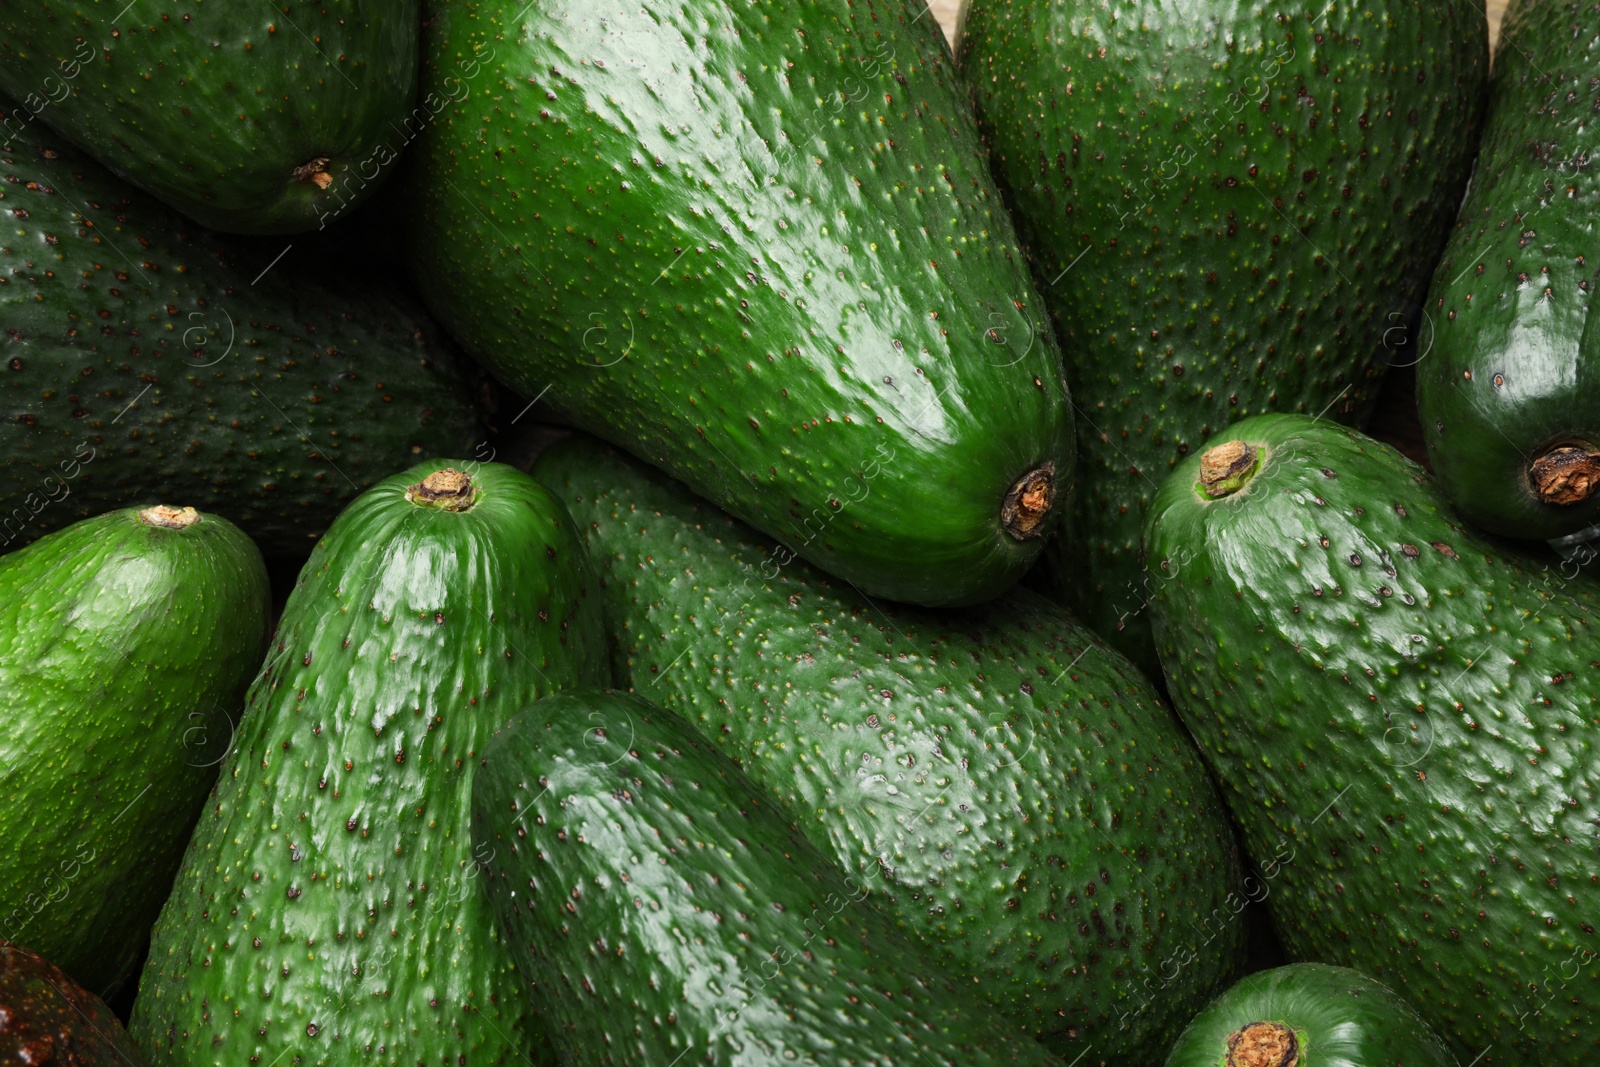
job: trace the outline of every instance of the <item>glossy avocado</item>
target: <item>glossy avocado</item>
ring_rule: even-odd
[[[43,125],[93,155],[115,172],[208,227],[227,232],[273,234],[317,230],[377,189],[429,111],[417,99],[419,0],[327,0],[262,4],[231,0],[165,5],[109,0],[0,4],[0,89],[18,102],[0,121],[0,148],[10,151],[15,139]]]
[[[1190,1024],[1166,1060],[1166,1067],[1457,1067],[1456,1062],[1430,1027],[1403,1000],[1381,984],[1351,969],[1303,962],[1251,974],[1226,991]]]
[[[1357,968],[1405,997],[1435,1028],[1462,1064],[1592,1065],[1600,1038],[1600,945],[1593,906],[1600,865],[1594,846],[1600,799],[1600,586],[1569,561],[1523,554],[1469,531],[1417,464],[1354,431],[1303,416],[1266,416],[1233,426],[1229,440],[1192,457],[1166,481],[1151,510],[1146,535],[1151,569],[1184,559],[1173,579],[1156,585],[1153,616],[1170,693],[1223,790],[1252,855],[1288,850],[1267,904],[1292,957]]]
[[[0,936],[43,954],[91,992],[109,997],[130,974],[163,901],[265,646],[271,604],[265,567],[255,546],[228,521],[190,509],[155,505],[118,511],[80,522],[0,559],[0,773]]]
[[[468,826],[471,787],[481,746],[517,708],[560,687],[606,682],[605,651],[594,579],[568,515],[557,500],[524,474],[498,463],[460,469],[435,460],[385,480],[356,500],[337,520],[302,571],[248,700],[246,712],[154,934],[130,1028],[152,1063],[236,1067],[240,1064],[506,1064],[550,1061],[475,873]]]
[[[1474,179],[1450,243],[1434,276],[1428,308],[1435,329],[1433,349],[1417,369],[1418,409],[1430,463],[1458,508],[1476,525],[1505,537],[1553,539],[1600,523],[1600,328],[1588,314],[1600,265],[1600,180],[1590,162],[1589,134],[1600,67],[1600,10],[1591,2],[1520,0],[1508,8],[1496,60],[1491,110]]]
[[[1056,604],[1019,589],[981,609],[945,613],[880,603],[817,570],[663,475],[589,438],[552,446],[534,470],[570,507],[601,577],[618,683],[682,715],[745,768],[841,869],[863,882],[900,925],[950,966],[973,974],[971,992],[1068,1060],[1083,1056],[1082,1065],[1158,1060],[1189,1018],[1234,976],[1242,947],[1245,900],[1262,892],[1241,881],[1231,830],[1191,742],[1142,676]]]
[[[874,907],[864,887],[829,861],[729,758],[675,715],[628,694],[579,690],[542,699],[510,721],[485,747],[474,786],[473,839],[489,875],[490,896],[534,1000],[563,1051],[563,1062],[574,1067],[667,1067],[680,1061],[748,1067],[927,1064],[936,1067],[1046,1067],[1057,1062],[1044,1048],[1015,1033],[970,996],[966,975],[940,968]]]
[[[1388,363],[1414,363],[1427,335],[1419,304],[1471,169],[1488,77],[1487,26],[1481,1],[1148,3],[1141,0],[972,0],[958,52],[998,178],[1002,180],[1063,347],[1078,417],[1079,487],[1061,537],[1046,553],[1046,578],[1083,619],[1147,670],[1156,671],[1140,542],[1143,516],[1168,472],[1240,418],[1267,412],[1301,412],[1359,424],[1369,412]]]
[[[940,31],[920,0],[864,0],[851,4],[720,1],[526,4],[523,0],[462,0],[436,9],[425,42],[425,89],[453,97],[420,137],[410,196],[413,271],[429,306],[467,350],[544,411],[622,446],[866,593],[928,605],[989,600],[1021,576],[1054,528],[1074,472],[1073,427],[1058,355],[988,169]]]
[[[154,498],[177,500],[238,523],[269,555],[303,557],[345,503],[384,477],[432,455],[464,453],[483,440],[471,394],[445,339],[418,309],[376,286],[325,274],[294,273],[278,262],[286,248],[217,239],[105,171],[41,124],[29,124],[0,153],[0,207],[9,227],[0,241],[0,321],[8,341],[0,368],[0,433],[9,475],[0,486],[0,548],[12,549],[87,516]]]
[[[86,991],[52,963],[25,947],[0,939],[0,1065],[7,1067],[144,1067],[144,1059],[118,1019],[97,996]]]

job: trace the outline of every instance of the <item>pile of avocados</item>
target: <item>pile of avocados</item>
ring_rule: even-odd
[[[0,0],[0,1064],[70,1067],[789,1067],[1591,1067],[1600,1055],[1600,327],[1587,314],[1600,280],[1600,2],[1579,0],[1300,0],[1242,5],[1202,0],[320,0]]]

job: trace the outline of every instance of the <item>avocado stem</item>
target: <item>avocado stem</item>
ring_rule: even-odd
[[[451,467],[447,467],[429,474],[418,483],[408,487],[406,494],[407,500],[415,504],[455,512],[470,510],[477,502],[479,491],[467,473]]]
[[[1244,441],[1230,440],[1207,450],[1201,457],[1200,486],[1208,498],[1216,499],[1233,494],[1246,485],[1259,467],[1259,451]]]
[[[138,511],[138,519],[146,525],[167,529],[182,529],[194,524],[200,517],[198,512],[192,507],[175,508],[164,505],[157,505]]]
[[[1278,1023],[1256,1021],[1234,1031],[1227,1039],[1226,1067],[1297,1067],[1299,1056],[1298,1040],[1293,1030]]]
[[[1585,502],[1600,489],[1600,453],[1585,446],[1568,444],[1549,449],[1529,465],[1529,476],[1537,497],[1546,504],[1566,506]]]
[[[329,159],[323,155],[312,159],[294,169],[294,176],[297,181],[314,183],[320,190],[326,190],[333,182],[333,177],[327,170]]]
[[[1037,536],[1043,531],[1043,524],[1053,505],[1055,496],[1055,466],[1052,461],[1026,473],[1016,480],[1007,492],[1003,500],[1000,514],[1002,526],[1017,541],[1027,540]]]

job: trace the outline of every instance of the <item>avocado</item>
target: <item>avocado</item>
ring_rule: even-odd
[[[265,567],[257,548],[229,522],[188,507],[155,506],[121,510],[83,521],[0,558],[0,782],[0,936],[44,955],[96,995],[110,996],[130,974],[163,901],[265,646],[271,605]]]
[[[1050,534],[1074,472],[1073,432],[1058,348],[1036,312],[1036,298],[939,29],[920,1],[756,5],[720,0],[672,2],[465,0],[436,6],[424,42],[424,88],[451,99],[420,137],[409,192],[413,273],[429,306],[463,347],[550,417],[584,428],[665,469],[697,492],[871,595],[925,604],[969,604],[992,598],[1022,575]]]
[[[1165,1067],[1314,1067],[1339,1064],[1365,1067],[1456,1067],[1456,1062],[1433,1031],[1410,1006],[1383,985],[1351,969],[1302,962],[1251,974],[1222,994],[1190,1024],[1167,1059]]]
[[[864,882],[903,928],[946,964],[973,974],[973,993],[1068,1060],[1085,1055],[1084,1064],[1157,1061],[1188,1019],[1233,977],[1243,948],[1245,891],[1225,810],[1188,737],[1139,672],[1055,604],[1019,589],[980,609],[951,614],[879,603],[815,569],[660,474],[590,439],[574,438],[549,448],[534,470],[569,505],[601,577],[617,682],[683,716],[741,764],[843,871]]]
[[[262,4],[225,0],[179,5],[141,5],[120,0],[72,0],[68,3],[7,3],[0,6],[0,90],[21,103],[0,119],[0,148],[10,152],[15,140],[41,124],[91,154],[113,171],[206,226],[226,232],[288,234],[318,229],[375,190],[437,102],[415,101],[420,17],[418,0],[327,0]]]
[[[828,860],[729,758],[677,716],[630,694],[578,690],[544,698],[513,718],[486,746],[474,784],[473,844],[489,873],[490,896],[529,988],[570,1066],[668,1067],[682,1059],[747,1067],[926,1064],[948,1067],[1048,1066],[1057,1062],[1048,1051],[1005,1026],[969,995],[964,974],[942,970],[871,904],[866,889]]]
[[[86,991],[52,963],[26,948],[0,939],[0,1065],[7,1067],[144,1067],[144,1059],[118,1019],[99,998]]]
[[[559,501],[525,475],[500,463],[455,468],[435,459],[385,480],[351,503],[316,548],[289,598],[222,772],[154,933],[130,1028],[151,1062],[189,1065],[290,1064],[513,1064],[546,1052],[476,874],[469,838],[470,793],[480,747],[513,711],[556,688],[606,682],[605,645],[593,576],[570,520]]]
[[[1600,23],[1592,3],[1517,0],[1507,10],[1496,60],[1490,113],[1473,183],[1429,292],[1428,311],[1435,330],[1432,351],[1417,367],[1418,410],[1431,467],[1462,514],[1487,531],[1508,537],[1554,539],[1600,523],[1600,328],[1588,313],[1600,269],[1600,180],[1590,162],[1589,134],[1600,67]]]
[[[1186,561],[1170,580],[1156,583],[1152,615],[1170,694],[1221,785],[1251,855],[1282,857],[1267,904],[1292,958],[1360,969],[1407,999],[1449,1044],[1461,1062],[1577,1067],[1594,1063],[1600,1011],[1600,947],[1593,904],[1600,871],[1594,832],[1600,813],[1600,586],[1569,560],[1524,554],[1469,531],[1419,465],[1359,433],[1305,416],[1264,416],[1232,426],[1229,439],[1181,464],[1156,495],[1145,536],[1153,573],[1174,559]]]
[[[10,550],[83,517],[154,498],[176,500],[235,521],[271,555],[303,558],[342,506],[376,481],[431,455],[463,453],[482,440],[470,392],[447,343],[423,314],[389,292],[324,276],[292,277],[273,259],[287,250],[217,239],[106,172],[40,124],[26,126],[0,155],[0,203],[9,231],[0,241],[0,314],[9,342],[0,372],[0,426],[9,468],[0,495],[0,546]]]
[[[1388,364],[1413,362],[1426,340],[1420,302],[1468,177],[1481,123],[1489,66],[1486,20],[1479,0],[1402,0],[1381,4],[1331,4],[1324,0],[1266,4],[972,0],[957,53],[985,139],[1066,354],[1078,417],[1079,487],[1060,538],[1045,554],[1043,581],[1118,649],[1155,674],[1140,538],[1144,514],[1168,472],[1236,420],[1264,412],[1304,412],[1358,424],[1366,419]]]

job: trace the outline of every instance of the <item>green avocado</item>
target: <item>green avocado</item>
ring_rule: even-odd
[[[462,0],[437,6],[425,42],[424,87],[448,101],[420,138],[410,198],[413,273],[430,308],[471,354],[549,413],[627,449],[866,593],[923,604],[975,604],[999,594],[1025,571],[1054,527],[1074,471],[1073,431],[1059,355],[990,175],[943,36],[921,0],[865,0],[829,5],[781,0],[557,0]]]
[[[1456,1067],[1456,1062],[1435,1033],[1405,1001],[1381,984],[1351,969],[1302,962],[1252,974],[1226,991],[1190,1024],[1166,1061],[1166,1067]]]
[[[815,848],[729,758],[675,715],[628,694],[580,690],[543,699],[512,719],[486,746],[475,781],[472,823],[475,847],[490,875],[490,895],[530,991],[571,1067],[668,1067],[679,1062],[775,1067],[784,1064],[959,1067],[1047,1067],[1058,1062],[1047,1050],[1006,1027],[969,994],[966,978],[923,955],[867,897],[867,891]]]
[[[1369,412],[1388,364],[1414,362],[1423,294],[1469,174],[1490,70],[1482,0],[1395,0],[1387,3],[1088,0],[972,0],[958,54],[982,128],[1065,351],[1078,417],[1079,487],[1057,543],[1045,553],[1045,580],[1119,650],[1155,673],[1140,540],[1144,513],[1169,471],[1233,422],[1253,414],[1298,411],[1359,424]]]
[[[52,963],[24,947],[0,939],[0,1064],[4,1067],[144,1067],[144,1059],[118,1019],[97,996],[84,990]]]
[[[1600,937],[1595,936],[1600,777],[1600,587],[1571,561],[1524,555],[1468,531],[1418,465],[1354,431],[1303,416],[1263,416],[1231,427],[1230,439],[1190,458],[1165,482],[1150,511],[1146,537],[1152,571],[1177,558],[1187,561],[1171,580],[1154,585],[1153,620],[1170,693],[1222,787],[1252,856],[1280,855],[1266,903],[1291,957],[1357,968],[1408,999],[1449,1044],[1462,1064],[1587,1067],[1595,1062],[1600,1014]]]
[[[1600,273],[1600,177],[1591,161],[1596,84],[1600,84],[1600,16],[1590,0],[1516,0],[1507,11],[1496,59],[1490,116],[1476,172],[1453,237],[1435,274],[1427,310],[1434,327],[1433,350],[1417,367],[1417,402],[1429,459],[1445,490],[1466,517],[1489,532],[1511,537],[1554,539],[1600,523],[1600,318],[1588,315]]]
[[[973,993],[1068,1060],[1085,1055],[1084,1064],[1157,1061],[1188,1019],[1233,977],[1242,952],[1244,897],[1231,829],[1192,743],[1141,675],[1054,603],[1020,589],[980,609],[950,614],[879,603],[818,571],[659,473],[591,440],[573,438],[546,451],[535,473],[568,503],[600,573],[619,683],[682,715],[743,765],[842,869],[866,883],[898,923],[950,966],[973,974]]]
[[[152,1063],[233,1067],[246,1063],[315,1065],[518,1064],[547,1053],[471,862],[469,800],[480,747],[521,706],[560,687],[606,683],[605,645],[595,582],[570,519],[558,500],[524,474],[498,463],[458,470],[437,459],[385,480],[351,504],[312,553],[286,607],[221,775],[157,924],[130,1028]]]
[[[213,515],[158,505],[118,511],[80,522],[0,558],[0,786],[0,938],[24,944],[57,964],[91,992],[109,997],[129,976],[165,897],[262,653],[271,617],[267,574],[258,550],[237,528]]]
[[[416,96],[420,15],[418,0],[331,0],[255,3],[239,0],[160,4],[126,0],[62,0],[0,4],[0,90],[20,102],[0,120],[0,149],[7,150],[36,124],[50,127],[126,179],[207,226],[225,232],[289,234],[320,228],[378,188],[395,158],[432,114]]]
[[[8,223],[0,241],[0,319],[8,341],[0,368],[0,424],[8,471],[0,492],[0,547],[13,548],[80,518],[161,496],[227,517],[253,536],[269,555],[303,558],[342,506],[364,489],[427,456],[465,452],[483,439],[467,384],[442,336],[420,311],[374,287],[322,277],[292,277],[275,261],[286,249],[218,240],[106,172],[40,124],[27,126],[0,155],[0,212]]]

